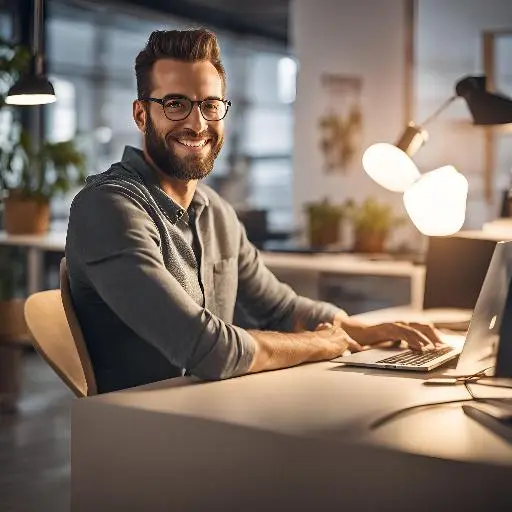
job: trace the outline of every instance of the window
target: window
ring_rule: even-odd
[[[157,22],[135,15],[100,6],[94,2],[69,5],[61,0],[48,1],[48,36],[46,53],[49,70],[56,88],[57,102],[48,108],[47,133],[52,140],[62,140],[76,136],[82,149],[86,151],[89,173],[103,172],[114,162],[120,159],[125,145],[141,146],[141,137],[132,118],[132,102],[136,95],[136,82],[133,68],[136,55],[144,46],[152,30],[190,26],[190,22],[159,16]],[[215,165],[215,170],[207,181],[236,206],[269,209],[270,228],[287,229],[292,226],[291,169],[293,105],[295,94],[296,63],[281,47],[217,31],[223,59],[228,76],[228,97],[234,103],[226,119],[226,141]],[[64,212],[67,206],[62,206],[59,211]],[[70,197],[63,204],[69,204]]]

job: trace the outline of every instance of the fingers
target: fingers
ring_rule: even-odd
[[[358,342],[350,338],[348,338],[348,350],[350,350],[350,352],[358,352],[363,351],[369,348],[370,347],[365,347],[361,346]]]
[[[412,350],[425,351],[435,349],[435,344],[429,337],[420,330],[413,327],[408,324],[401,322],[396,322],[395,324],[397,328],[396,338],[405,341]],[[422,325],[422,329],[428,326],[423,326],[423,324],[416,324],[418,325]]]
[[[442,347],[447,345],[441,340],[437,330],[431,325],[414,322],[408,324],[409,326],[425,335],[436,347]]]

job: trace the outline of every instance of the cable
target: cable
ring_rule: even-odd
[[[482,401],[488,399],[476,397],[469,387],[470,383],[476,383],[475,377],[485,377],[485,372],[494,367],[492,366],[479,372],[459,378],[458,382],[453,384],[453,386],[463,382],[465,388],[470,396],[470,398],[424,403],[426,404],[419,404],[400,409],[392,412],[372,422],[369,427],[370,430],[374,430],[402,415],[416,409],[454,403],[463,403],[473,401]]]
[[[461,399],[433,402],[423,404],[419,404],[400,409],[401,410],[394,411],[378,419],[373,422],[369,425],[370,430],[374,430],[391,421],[397,417],[401,415],[416,409],[441,405],[453,403],[460,403],[469,402],[473,400],[473,398],[467,398],[465,399]]]

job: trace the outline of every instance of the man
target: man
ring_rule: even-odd
[[[429,326],[400,324],[362,325],[334,306],[297,296],[288,286],[281,284],[263,264],[257,251],[247,239],[233,209],[211,189],[198,182],[210,173],[224,140],[224,120],[231,103],[225,97],[226,80],[215,35],[207,30],[153,32],[135,62],[138,96],[133,105],[133,118],[143,137],[143,151],[126,147],[122,160],[103,173],[91,177],[72,203],[67,239],[66,252],[72,297],[95,370],[99,393],[182,375],[185,371],[202,379],[219,379],[338,357],[348,348],[354,350],[385,340],[405,340],[415,349],[430,348],[440,340]],[[235,304],[257,319],[262,330],[245,330],[232,324]]]

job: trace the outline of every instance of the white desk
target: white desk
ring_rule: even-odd
[[[55,232],[50,232],[45,235],[9,235],[3,231],[0,231],[0,246],[22,247],[27,248],[27,291],[29,295],[42,289],[42,272],[44,252],[52,251],[57,252],[63,252],[65,247],[66,233],[61,231]]]
[[[289,271],[311,275],[315,280],[320,273],[363,275],[392,276],[406,277],[410,278],[411,288],[411,305],[418,308],[422,306],[424,286],[424,279],[425,271],[423,266],[414,265],[404,261],[374,261],[359,255],[341,254],[290,254],[284,253],[262,252],[263,261],[272,271]],[[28,294],[34,293],[42,288],[42,265],[44,252],[49,251],[64,252],[66,236],[65,231],[55,231],[42,236],[26,235],[8,235],[0,230],[0,246],[15,246],[28,248],[27,255]]]
[[[425,266],[417,265],[407,261],[389,260],[374,260],[359,254],[330,254],[326,253],[308,254],[296,254],[273,252],[262,252],[265,265],[278,275],[292,273],[304,280],[311,279],[307,288],[312,289],[320,274],[331,274],[373,276],[406,277],[410,282],[410,288],[411,306],[418,309],[422,307],[423,303],[425,275]],[[306,295],[316,299],[315,293],[311,292]]]
[[[412,412],[372,431],[370,425],[385,414],[411,405],[444,400],[466,399],[468,395],[463,386],[429,387],[422,385],[422,377],[410,373],[347,368],[328,362],[207,383],[191,378],[175,379],[133,389],[74,401],[72,415],[72,507],[73,511],[106,510],[140,511],[269,510],[346,510],[441,511],[512,510],[512,445],[463,414],[459,405],[445,405]],[[512,391],[474,384],[473,391],[481,396],[512,396]]]

